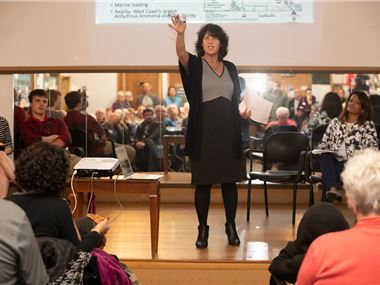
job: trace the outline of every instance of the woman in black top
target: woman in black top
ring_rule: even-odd
[[[186,138],[186,153],[191,158],[192,184],[196,184],[195,197],[195,205],[199,222],[196,246],[205,249],[208,245],[208,230],[207,219],[210,200],[210,190],[212,184],[221,184],[222,192],[226,215],[226,222],[225,227],[229,244],[238,246],[240,242],[235,226],[235,218],[237,206],[237,193],[236,182],[240,181],[245,178],[245,166],[242,157],[242,146],[238,105],[241,89],[235,64],[222,59],[227,55],[228,47],[228,36],[221,27],[213,24],[208,24],[202,27],[198,34],[196,45],[197,56],[187,52],[185,47],[184,34],[186,27],[186,20],[180,20],[178,16],[174,16],[170,25],[177,33],[176,46],[177,55],[179,59],[181,76],[186,95],[190,105]],[[240,115],[246,118],[250,115],[247,111]]]
[[[16,162],[15,179],[16,183],[22,190],[7,198],[21,207],[25,212],[29,219],[36,237],[49,237],[68,240],[80,249],[84,251],[89,251],[95,247],[109,229],[108,220],[99,223],[85,239],[80,241],[76,230],[74,224],[70,208],[67,202],[62,198],[62,194],[65,187],[69,164],[67,155],[64,150],[49,143],[40,142],[32,145],[23,151]]]
[[[326,233],[340,231],[349,229],[349,225],[341,212],[336,207],[329,203],[321,202],[308,209],[302,218],[298,227],[296,240],[289,242],[280,252],[278,256],[274,258],[269,268],[269,270],[275,278],[286,281],[293,284],[297,280],[297,275],[310,244],[318,237]]]

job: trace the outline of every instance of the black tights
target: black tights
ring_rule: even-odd
[[[204,185],[197,185],[195,191],[195,205],[199,223],[199,225],[207,225],[207,221],[208,213],[210,202],[211,188],[212,184],[208,184]],[[234,223],[236,214],[238,197],[236,183],[222,183],[221,186],[224,205],[225,211],[226,221],[229,223]]]

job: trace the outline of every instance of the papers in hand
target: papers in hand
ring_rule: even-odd
[[[239,105],[239,110],[240,112],[244,112],[246,110],[250,110],[251,114],[250,119],[257,122],[264,124],[267,124],[269,118],[273,103],[253,93],[248,91],[245,95],[243,100],[242,101]]]

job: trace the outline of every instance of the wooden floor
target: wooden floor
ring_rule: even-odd
[[[224,231],[225,218],[223,205],[217,204],[212,204],[209,213],[209,222],[210,230],[209,245],[207,249],[196,249],[194,245],[197,232],[197,221],[195,211],[192,204],[179,204],[169,203],[161,205],[158,254],[157,261],[188,261],[211,262],[238,262],[261,261],[270,262],[286,244],[290,240],[295,239],[297,226],[306,208],[301,206],[298,207],[296,219],[296,228],[291,225],[291,205],[278,205],[270,206],[270,217],[266,217],[262,206],[253,205],[251,212],[251,221],[247,222],[245,218],[245,205],[239,205],[236,220],[238,233],[242,244],[238,247],[229,246]],[[147,204],[142,204],[123,202],[123,212],[117,203],[97,203],[97,213],[112,218],[121,215],[113,221],[107,239],[106,251],[115,254],[123,260],[151,260],[150,246],[149,209]],[[344,205],[340,207],[351,224],[354,216],[348,208]]]

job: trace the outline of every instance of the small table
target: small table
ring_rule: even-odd
[[[159,218],[160,206],[160,190],[159,183],[162,175],[140,174],[137,174],[144,178],[138,179],[116,179],[116,185],[115,183],[115,179],[105,178],[74,178],[73,184],[75,192],[77,193],[77,207],[73,215],[76,218],[83,214],[84,193],[88,193],[93,189],[94,193],[103,192],[114,193],[114,188],[115,186],[118,193],[143,193],[149,195],[150,209],[150,220],[151,242],[151,247],[152,259],[156,258],[158,249]],[[74,206],[74,198],[71,194],[70,199],[70,204],[73,209]]]
[[[162,139],[163,147],[163,159],[164,173],[167,174],[169,169],[169,149],[171,144],[176,144],[174,145],[181,144],[185,144],[185,136],[183,135],[164,135]]]

